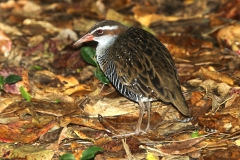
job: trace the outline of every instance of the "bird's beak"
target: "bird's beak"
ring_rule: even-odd
[[[93,40],[94,36],[90,34],[87,34],[81,38],[76,42],[75,41],[74,46],[79,46],[81,43],[91,41]]]

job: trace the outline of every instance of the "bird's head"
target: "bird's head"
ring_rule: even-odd
[[[112,44],[118,36],[120,34],[126,30],[127,28],[127,27],[116,21],[110,20],[107,20],[96,23],[82,38],[80,38],[74,45],[74,46],[78,46],[79,44],[90,41],[94,41],[98,42],[98,45],[103,46],[108,46]]]

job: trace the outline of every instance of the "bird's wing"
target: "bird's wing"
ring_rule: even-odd
[[[187,105],[181,91],[177,74],[176,68],[174,64],[173,60],[170,54],[164,45],[155,37],[151,34],[141,29],[137,28],[130,27],[125,33],[120,35],[116,40],[114,44],[109,50],[109,58],[112,62],[114,66],[119,80],[121,84],[129,90],[137,94],[141,94],[143,98],[155,99],[159,99],[165,102],[170,102],[176,107],[185,115],[188,115]]]

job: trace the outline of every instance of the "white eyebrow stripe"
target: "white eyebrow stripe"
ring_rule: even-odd
[[[92,34],[97,30],[108,30],[117,29],[119,27],[117,26],[103,26],[105,27],[100,27],[92,31],[90,34]]]

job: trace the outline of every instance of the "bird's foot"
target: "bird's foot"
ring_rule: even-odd
[[[147,134],[146,130],[147,132],[147,128],[145,131],[140,129],[138,130],[137,128],[134,133],[136,134],[134,135]]]
[[[149,129],[150,127],[150,121],[147,125],[146,129],[145,130],[146,133]]]

